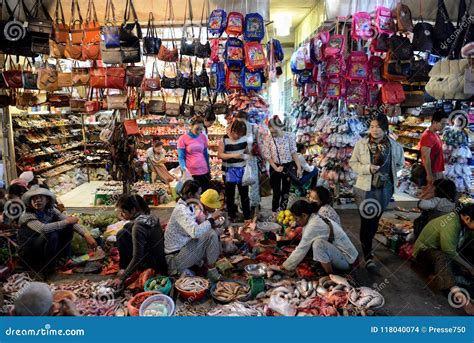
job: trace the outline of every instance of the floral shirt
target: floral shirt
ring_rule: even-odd
[[[341,225],[340,217],[339,216],[334,208],[329,205],[324,205],[319,209],[318,214],[321,216],[331,220],[335,222],[340,225]]]
[[[292,153],[293,154],[297,153],[296,141],[294,135],[285,131],[281,137],[274,137],[269,133],[264,136],[263,141],[263,151],[262,151],[264,158],[268,160],[272,159],[274,163],[279,165],[288,163],[293,161]]]

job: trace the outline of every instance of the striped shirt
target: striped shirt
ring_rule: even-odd
[[[46,234],[50,233],[54,231],[65,229],[69,224],[66,222],[67,216],[65,215],[55,208],[53,208],[45,211],[41,219],[36,213],[30,212],[26,212],[21,216],[19,221],[19,225],[22,226],[26,225],[30,229],[37,233],[42,234]],[[74,224],[72,229],[84,237],[86,230],[78,224]]]
[[[226,135],[223,140],[224,144],[224,153],[231,154],[244,154],[247,148],[248,144],[247,136],[242,137],[236,141],[232,140]],[[233,158],[231,159],[223,160],[222,167],[224,171],[231,167],[236,168],[244,168],[246,163],[245,159],[237,159]]]

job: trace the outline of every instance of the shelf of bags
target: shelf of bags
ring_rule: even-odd
[[[80,143],[70,147],[58,150],[51,152],[45,152],[40,154],[26,155],[21,157],[22,159],[26,159],[39,157],[42,156],[46,156],[67,151],[83,147],[83,145],[84,144]]]
[[[43,174],[44,176],[49,177],[53,177],[64,173],[73,169],[77,168],[77,165],[72,165],[65,168],[63,168],[64,166],[59,167],[58,170],[52,170],[48,172]]]

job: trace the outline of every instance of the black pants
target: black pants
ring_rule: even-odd
[[[378,227],[381,216],[369,219],[365,218],[361,216],[360,240],[362,245],[362,248],[365,260],[371,259],[373,258],[372,247],[373,240],[378,229]]]
[[[74,232],[72,226],[70,225],[61,230],[57,230],[44,235],[37,234],[26,241],[22,247],[19,254],[22,260],[26,263],[28,267],[38,272],[44,271],[48,272],[54,270],[57,261],[61,258],[70,256],[71,252],[71,243]],[[27,228],[20,228],[20,230],[31,230]]]
[[[454,286],[455,286],[455,277],[453,271],[452,264],[451,260],[447,254],[440,250],[432,249],[420,250],[415,260],[420,264],[424,271],[426,275],[435,275],[435,276],[432,282],[432,286],[437,289],[442,290],[447,290]]]
[[[211,178],[211,174],[209,173],[201,175],[192,175],[193,179],[200,184],[201,188],[202,188],[202,192],[204,192],[209,189],[209,186]]]
[[[160,227],[152,230],[151,235],[145,238],[145,242],[140,244],[142,252],[140,255],[135,268],[142,270],[149,268],[153,268],[156,272],[166,275],[168,271],[164,250],[164,234]],[[121,269],[127,269],[133,258],[134,249],[132,236],[133,224],[129,223],[121,230],[117,233],[117,245],[120,257],[119,265]]]
[[[272,168],[270,168],[270,182],[272,189],[273,194],[272,203],[272,211],[276,212],[279,210],[286,210],[286,208],[288,203],[289,193],[291,186],[291,180],[289,175],[283,172],[281,173],[277,172]]]
[[[225,189],[227,209],[230,218],[235,218],[237,211],[237,207],[235,204],[235,189],[237,185],[240,197],[245,221],[251,219],[251,215],[249,193],[249,186],[243,186],[240,184],[228,182],[225,185]]]

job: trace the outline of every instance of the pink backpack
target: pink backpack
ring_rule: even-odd
[[[350,54],[347,59],[347,71],[346,78],[351,81],[358,80],[366,80],[368,76],[368,70],[369,72],[368,63],[368,57],[365,52],[359,51],[355,51]]]
[[[375,36],[375,31],[372,27],[371,15],[367,12],[358,12],[353,15],[352,22],[352,38],[356,40],[360,39],[367,40]]]
[[[378,85],[373,84],[369,84],[367,87],[367,101],[369,106],[378,106],[380,102],[380,89]]]
[[[327,59],[325,73],[326,71],[326,76],[329,78],[334,77],[338,77],[338,76],[343,74],[344,70],[344,62],[341,55],[338,56],[330,57]]]
[[[336,78],[329,78],[325,86],[325,94],[326,98],[331,99],[340,99],[343,95],[344,93],[343,84],[340,79],[340,78],[336,77]]]
[[[312,96],[319,96],[320,94],[319,84],[317,83],[308,83],[306,84],[305,85],[304,94],[309,97]]]
[[[367,102],[367,87],[365,83],[363,82],[347,82],[346,95],[346,102],[348,103],[359,104],[366,104]]]
[[[313,39],[311,40],[310,45],[310,53],[311,59],[314,63],[318,63],[319,62],[323,59],[324,55],[323,53],[327,43],[328,43],[330,36],[329,32],[325,31],[324,31],[315,35]]]
[[[305,49],[304,60],[306,68],[307,69],[312,69],[313,67],[313,61],[311,60],[310,47],[310,43],[305,43],[303,47]]]
[[[329,40],[324,50],[324,56],[327,57],[339,55],[344,53],[345,51],[345,36],[341,34],[342,35],[336,35],[330,36]]]
[[[383,77],[382,79],[383,64],[384,62],[382,58],[377,56],[371,56],[369,62],[369,69],[368,82],[372,84],[383,84],[384,82]]]
[[[384,33],[390,35],[394,34],[396,32],[395,27],[394,18],[392,17],[392,13],[390,9],[385,7],[379,6],[376,9],[376,27],[379,33]]]

